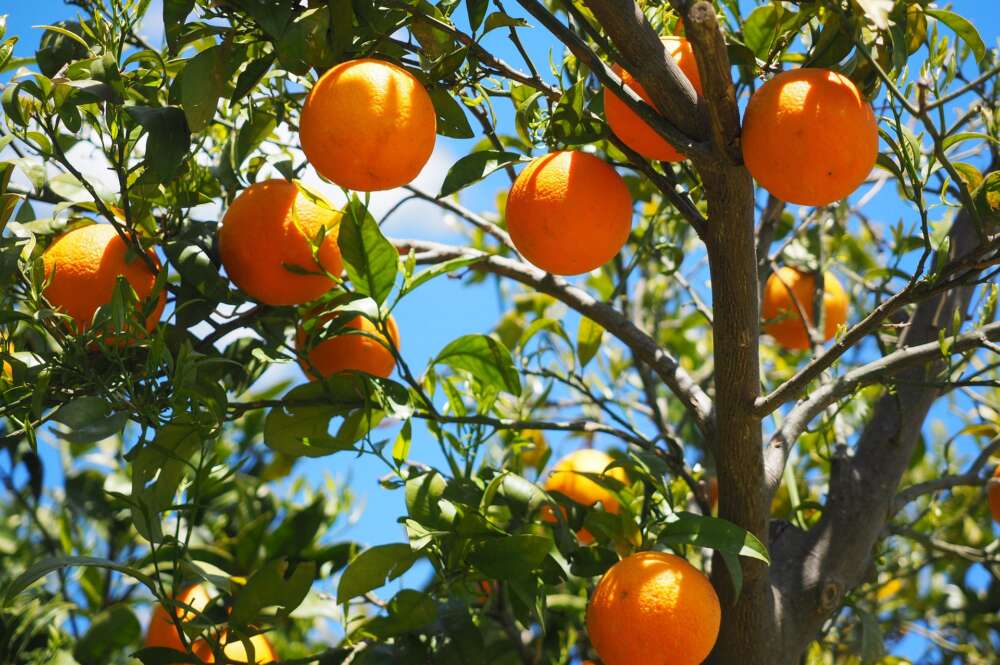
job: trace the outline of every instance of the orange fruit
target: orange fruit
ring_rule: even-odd
[[[605,573],[591,597],[586,618],[590,641],[605,665],[697,665],[706,658],[714,646],[720,628],[721,608],[717,594],[707,578],[683,558],[668,553],[647,551],[634,554],[618,562]]]
[[[436,140],[436,115],[430,96],[418,80],[406,70],[389,62],[366,58],[341,63],[323,74],[307,96],[300,117],[299,131],[301,146],[308,160],[320,175],[345,188],[362,191],[387,190],[407,184],[417,176],[430,157]]]
[[[57,238],[43,253],[45,277],[49,282],[44,291],[45,297],[54,308],[72,317],[78,333],[88,329],[98,308],[111,303],[119,276],[124,277],[142,302],[151,297],[157,276],[140,257],[128,255],[131,247],[110,224],[93,224],[68,231]],[[162,290],[157,296],[156,308],[146,317],[145,330],[153,331],[165,307],[166,295]],[[146,252],[159,271],[161,265],[151,249]],[[110,341],[126,341],[116,336]]]
[[[558,460],[545,484],[546,491],[557,491],[579,504],[590,506],[599,501],[608,513],[617,514],[620,508],[619,503],[613,492],[579,473],[601,474],[606,477],[615,479],[626,484],[628,479],[624,469],[619,467],[604,471],[614,460],[605,452],[584,447]],[[582,543],[588,544],[593,542],[593,536],[585,529],[581,529],[577,534]],[[556,519],[549,509],[542,512],[544,520],[555,523]]]
[[[616,136],[632,149],[648,159],[672,162],[681,161],[686,158],[636,113],[629,108],[613,91],[605,88],[603,93],[605,116],[609,126]],[[665,48],[698,93],[703,93],[697,64],[692,47],[686,38],[675,36],[661,38]],[[623,83],[637,93],[646,103],[653,105],[652,99],[641,84],[619,66],[613,68]]]
[[[768,278],[764,288],[762,308],[765,321],[764,330],[781,345],[790,349],[809,349],[811,345],[806,325],[799,313],[799,305],[812,324],[814,316],[815,279],[813,275],[790,267],[782,267]],[[828,341],[847,320],[848,298],[840,283],[833,274],[825,272],[823,302],[824,310],[824,340]]]
[[[254,184],[241,192],[227,210],[218,233],[221,260],[231,280],[250,297],[269,305],[295,305],[314,300],[328,291],[335,283],[327,274],[339,276],[342,270],[342,262],[337,241],[341,213],[315,202],[293,182],[274,179]],[[314,253],[314,243],[322,229],[327,230],[318,250]]]
[[[310,364],[325,378],[339,372],[350,371],[359,371],[388,379],[395,367],[395,359],[391,351],[385,346],[389,342],[369,319],[360,315],[345,324],[346,328],[360,331],[366,334],[360,334],[341,331],[334,337],[320,341],[309,347],[305,331],[300,328],[296,338],[296,349],[300,355],[305,355],[309,362],[300,359],[300,364],[307,375],[313,380],[317,378],[312,372]],[[399,332],[394,319],[390,314],[386,321],[386,326],[390,334],[393,346],[398,350],[400,346]],[[323,320],[329,320],[333,315],[323,316]]]
[[[817,206],[826,205],[848,196],[864,181],[874,166],[878,151],[877,121],[871,107],[851,80],[841,74],[823,69],[796,69],[780,73],[761,86],[751,98],[745,111],[742,136],[743,155],[746,166],[757,182],[775,196],[790,203]]]
[[[536,158],[526,165],[511,188],[506,205],[506,219],[511,238],[520,253],[535,266],[554,274],[571,275],[587,272],[599,268],[618,253],[628,238],[631,226],[632,199],[624,180],[611,166],[591,154],[575,151],[549,153]]]
[[[995,471],[991,479],[987,485],[987,491],[989,507],[994,520],[1000,523],[1000,466],[998,466]]]
[[[184,652],[185,650],[176,626],[169,613],[169,609],[158,603],[153,610],[145,641],[144,647],[165,647]],[[193,619],[208,606],[211,597],[205,585],[191,585],[184,590],[177,597],[177,602],[191,608],[176,606],[172,609],[183,624]],[[196,654],[205,645],[202,640],[192,645]]]
[[[528,442],[519,451],[521,461],[525,466],[532,467],[537,467],[545,456],[549,449],[544,433],[540,430],[523,430],[519,436],[519,440]]]

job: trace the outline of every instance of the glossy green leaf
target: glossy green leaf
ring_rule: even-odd
[[[467,372],[482,385],[492,387],[519,396],[521,392],[520,376],[515,367],[509,351],[500,342],[486,335],[471,334],[459,338],[448,344],[432,361],[432,365],[443,364],[455,369]]]
[[[523,156],[517,153],[488,150],[474,152],[459,159],[449,170],[445,177],[438,197],[448,196],[488,176],[497,170],[506,166],[523,160]]]
[[[236,593],[229,621],[236,625],[245,625],[256,619],[261,610],[270,607],[278,607],[278,619],[286,617],[303,602],[316,576],[316,564],[312,562],[301,562],[297,564],[291,564],[285,559],[270,562],[253,574],[244,586]]]
[[[488,577],[495,579],[505,579],[529,575],[540,566],[553,546],[552,540],[546,537],[530,534],[522,534],[512,536],[482,541],[475,545],[469,556],[469,561]]]
[[[346,270],[354,288],[359,292],[370,297],[379,305],[384,302],[393,288],[399,268],[399,254],[395,247],[385,238],[376,222],[357,197],[353,197],[345,209],[341,220],[338,242]]]
[[[352,561],[345,570],[340,579],[337,590],[337,602],[342,604],[357,596],[367,593],[398,577],[408,570],[419,557],[419,553],[412,550],[408,544],[396,543],[376,546],[365,550]]]

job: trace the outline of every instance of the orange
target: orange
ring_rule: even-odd
[[[584,273],[601,267],[618,253],[628,238],[631,226],[632,198],[624,181],[611,166],[591,154],[575,151],[548,153],[527,163],[513,185],[507,198],[506,219],[511,238],[520,253],[535,266],[554,274],[569,275]]]
[[[415,178],[431,156],[436,138],[436,115],[430,96],[418,80],[406,70],[389,62],[366,58],[340,63],[321,76],[307,97],[301,113],[299,128],[301,146],[308,160],[320,175],[345,188],[362,191],[386,190],[405,185]]]
[[[337,243],[341,213],[315,202],[293,182],[275,179],[254,184],[240,193],[227,210],[219,231],[219,249],[222,263],[233,282],[250,297],[269,305],[296,305],[316,299],[331,289],[335,282],[327,275],[339,276],[342,270],[342,261]],[[322,229],[326,231],[319,249],[314,254],[314,243]]]
[[[878,151],[878,128],[872,109],[851,80],[835,72],[823,69],[796,69],[780,73],[761,86],[751,98],[745,111],[742,141],[745,165],[758,183],[775,196],[789,203],[818,206],[830,204],[849,195],[863,182],[874,166]]]
[[[347,328],[360,331],[364,334],[341,331],[334,337],[323,340],[310,347],[304,330],[299,329],[296,339],[296,350],[308,358],[308,363],[300,359],[300,364],[307,375],[312,379],[318,378],[311,371],[310,364],[325,378],[339,372],[350,371],[359,371],[387,379],[395,367],[395,359],[391,351],[385,346],[389,343],[370,320],[360,315],[345,324]],[[398,329],[393,317],[389,316],[386,321],[386,326],[390,334],[393,346],[398,350],[400,346]],[[327,321],[334,315],[321,317]]]
[[[142,302],[151,297],[157,276],[139,256],[129,256],[131,247],[110,224],[94,224],[71,230],[59,236],[42,255],[46,279],[50,280],[44,291],[45,297],[54,308],[72,317],[78,332],[82,333],[90,326],[97,310],[112,301],[119,275],[124,277]],[[153,331],[165,307],[166,295],[162,289],[157,296],[157,305],[145,320],[146,331]],[[146,252],[159,271],[161,265],[151,249]]]
[[[522,463],[526,466],[531,467],[538,467],[544,458],[549,449],[545,436],[541,430],[525,430],[520,433],[518,439],[527,443],[520,448],[519,452]]]
[[[186,652],[175,624],[169,616],[169,610],[162,605],[157,605],[153,610],[144,646],[149,647],[163,647]],[[205,585],[192,585],[183,591],[177,598],[178,602],[190,606],[191,610],[180,607],[173,608],[177,616],[183,624],[193,619],[208,606],[211,597]],[[254,648],[255,665],[262,665],[278,660],[272,647],[264,635],[255,635],[249,639]],[[240,640],[226,643],[223,649],[226,657],[235,662],[249,663],[247,651]],[[205,662],[212,663],[214,659],[210,643],[203,639],[199,639],[191,643],[191,651]],[[226,633],[223,633],[222,640],[226,640]]]
[[[618,562],[605,573],[592,595],[587,612],[587,628],[592,645],[606,665],[697,665],[705,659],[713,648],[720,628],[721,608],[717,594],[707,578],[683,558],[668,553],[647,551],[634,554]]]
[[[998,466],[995,471],[992,478],[987,485],[987,491],[989,507],[994,520],[1000,523],[1000,466]]]
[[[782,267],[768,278],[764,288],[762,310],[765,321],[764,330],[783,346],[792,349],[809,349],[811,345],[808,334],[808,330],[799,313],[799,306],[812,324],[814,317],[815,280],[813,275],[790,267]],[[835,275],[825,272],[823,302],[824,310],[824,341],[829,340],[834,336],[839,326],[847,321],[848,297]]]
[[[605,88],[603,93],[605,116],[609,126],[616,136],[632,149],[648,159],[674,162],[683,160],[684,156],[636,113],[629,108],[613,91]],[[683,37],[669,36],[662,38],[664,47],[684,74],[690,81],[699,95],[703,92],[696,60],[690,43]],[[623,83],[637,93],[646,103],[653,105],[652,99],[641,84],[633,78],[631,74],[616,65],[613,69],[621,78]]]
[[[174,621],[170,618],[169,611],[165,606],[157,604],[153,610],[145,641],[145,647],[164,647],[184,652],[185,650]],[[191,608],[174,606],[175,614],[183,624],[193,619],[208,606],[211,597],[205,585],[192,585],[185,589],[177,598],[177,602]],[[193,646],[196,652],[205,644],[200,641]]]
[[[557,462],[545,484],[546,491],[557,491],[575,502],[589,507],[600,500],[607,513],[618,514],[620,507],[619,503],[613,492],[579,473],[601,474],[606,477],[615,479],[626,484],[628,479],[624,469],[619,467],[604,471],[614,460],[606,452],[585,448],[569,454]],[[593,542],[593,536],[585,529],[581,529],[577,534],[582,543],[588,544]],[[550,522],[556,522],[555,516],[549,511],[543,511],[543,519]]]

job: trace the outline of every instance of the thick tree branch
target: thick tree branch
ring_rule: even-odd
[[[696,112],[697,96],[690,83],[666,52],[659,38],[631,0],[605,0],[588,2],[588,6],[601,21],[606,30],[614,39],[615,33],[603,18],[596,5],[608,4],[600,12],[609,14],[615,23],[627,31],[635,28],[635,38],[642,41],[641,45],[628,46],[628,52],[621,52],[626,61],[622,63],[624,68],[634,75],[650,94],[660,112],[646,103],[633,91],[622,84],[621,80],[586,43],[583,38],[565,25],[545,8],[539,0],[518,0],[520,5],[567,47],[577,59],[589,68],[602,85],[612,90],[630,108],[678,149],[690,156],[709,154],[708,133],[701,120],[702,116]],[[623,21],[618,12],[632,13],[631,19]],[[623,46],[614,40],[620,50]]]
[[[885,357],[908,358],[893,369],[897,388],[879,398],[851,456],[845,444],[838,447],[831,463],[829,496],[821,519],[807,534],[795,534],[771,545],[775,564],[772,570],[781,630],[781,653],[801,654],[845,595],[865,578],[876,543],[884,534],[895,505],[896,489],[907,467],[929,411],[941,393],[941,388],[921,384],[940,373],[945,366],[940,354],[939,332],[949,330],[956,315],[965,320],[974,287],[965,285],[968,279],[919,303],[900,337],[899,350]],[[981,243],[973,217],[963,209],[951,230],[948,256],[940,259],[955,263],[974,253]],[[998,326],[994,324],[953,339],[954,352],[967,351],[1000,334]],[[794,438],[775,437],[768,458],[785,453],[773,447],[793,443]],[[874,379],[872,366],[867,366],[846,380]],[[769,466],[769,481],[778,473],[778,465]]]
[[[988,479],[980,475],[992,456],[1000,447],[1000,436],[992,440],[980,453],[964,473],[960,474],[940,477],[910,486],[900,491],[896,496],[892,510],[893,514],[897,513],[909,503],[927,494],[963,486],[983,486]]]
[[[852,370],[834,381],[825,383],[809,394],[809,398],[795,407],[785,419],[781,429],[770,443],[766,462],[769,493],[776,491],[791,448],[790,443],[796,441],[812,419],[836,401],[851,394],[859,388],[876,383],[890,383],[893,375],[906,369],[925,365],[941,359],[942,349],[940,342],[935,341],[920,345],[901,349],[872,362]],[[984,346],[984,342],[1000,340],[1000,321],[955,337],[949,350],[949,354],[959,354]]]
[[[726,44],[718,24],[714,8],[710,2],[697,2],[683,14],[687,37],[695,53],[707,108],[712,140],[716,152],[720,157],[724,156],[734,165],[742,164],[741,131],[740,115],[730,71],[730,63]]]
[[[906,305],[921,301],[931,296],[965,285],[985,268],[999,261],[1000,256],[994,255],[1000,247],[1000,235],[992,237],[969,253],[950,262],[933,278],[920,281],[914,281],[901,291],[883,302],[852,327],[825,352],[812,360],[790,379],[766,396],[757,401],[756,412],[762,417],[769,414],[785,403],[799,396],[812,380],[817,378],[844,354],[869,334],[874,333],[883,322]]]
[[[712,405],[709,398],[672,356],[659,347],[655,340],[637,327],[625,316],[607,304],[594,299],[591,295],[559,278],[525,263],[471,249],[424,241],[394,239],[393,244],[401,251],[415,250],[418,264],[436,263],[462,257],[481,258],[470,267],[511,279],[553,297],[597,323],[627,346],[665,382],[691,414],[700,429],[707,433],[710,429]]]

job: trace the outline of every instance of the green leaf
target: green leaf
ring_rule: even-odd
[[[355,597],[369,592],[398,577],[408,570],[419,557],[419,553],[412,550],[408,544],[396,543],[376,546],[365,550],[350,563],[340,578],[337,591],[337,603],[343,604]]]
[[[885,649],[879,620],[877,616],[858,607],[858,613],[861,620],[860,651],[862,665],[874,665],[880,662],[885,654]]]
[[[598,324],[586,317],[581,317],[577,335],[578,340],[577,347],[577,353],[581,368],[585,367],[593,358],[597,353],[600,348],[603,337],[604,329]]]
[[[321,527],[326,519],[325,504],[325,497],[319,496],[306,508],[294,512],[283,521],[279,527],[268,536],[265,545],[269,558],[286,557],[296,558],[308,547],[313,543]]]
[[[286,560],[276,560],[268,563],[248,580],[247,584],[236,593],[230,618],[231,622],[238,625],[245,625],[255,620],[262,609],[276,606],[280,608],[277,615],[279,620],[283,619],[299,606],[307,595],[316,576],[316,564],[312,562],[301,562],[293,566]]]
[[[285,405],[271,409],[265,420],[263,434],[265,443],[274,450],[290,455],[315,457],[352,449],[355,443],[382,420],[384,413],[374,398],[369,380],[363,376],[355,374],[338,374],[324,381],[314,381],[291,390],[284,398]],[[343,418],[334,435],[329,432],[331,422],[335,418]]]
[[[168,47],[171,53],[175,53],[180,45],[179,39],[184,27],[184,23],[187,17],[194,8],[195,0],[164,0],[162,15],[165,34]]]
[[[296,74],[305,75],[311,66],[322,71],[335,64],[337,57],[328,38],[328,31],[331,26],[329,10],[325,7],[303,11],[282,35],[276,46],[278,60],[284,68]],[[334,38],[339,44],[349,43],[350,28],[340,30],[338,35],[335,28]],[[334,8],[343,11],[343,7],[339,6]]]
[[[989,173],[972,193],[973,201],[984,223],[991,226],[990,231],[995,232],[997,226],[1000,226],[1000,172]]]
[[[782,7],[771,4],[767,4],[756,8],[750,13],[743,25],[743,36],[745,45],[760,59],[766,59],[768,56],[780,33],[781,23],[781,17],[784,11]]]
[[[406,460],[409,455],[410,448],[412,440],[412,420],[407,420],[401,429],[394,443],[392,450],[392,457],[399,465]]]
[[[470,28],[473,33],[478,30],[483,21],[489,6],[489,0],[467,0],[466,6]]]
[[[90,55],[89,47],[81,37],[83,29],[79,23],[71,21],[62,21],[58,25],[48,26],[34,26],[46,29],[39,42],[39,47],[35,53],[35,59],[41,72],[48,77],[54,77],[66,64],[86,58]]]
[[[385,607],[389,616],[373,618],[361,628],[361,632],[383,639],[396,636],[422,628],[435,620],[438,614],[437,605],[432,597],[426,593],[410,589],[403,589],[394,596]]]
[[[720,518],[708,517],[687,512],[679,512],[674,514],[659,538],[659,542],[666,544],[691,544],[758,560],[771,564],[766,547],[754,535],[732,523]]]
[[[468,372],[476,381],[485,386],[491,386],[517,396],[521,394],[520,377],[515,367],[509,351],[501,343],[489,336],[478,334],[471,334],[459,338],[448,344],[430,364],[444,364],[454,369]]]
[[[139,639],[142,631],[138,620],[127,605],[116,605],[96,615],[87,631],[74,646],[73,655],[80,665],[106,665],[115,653]]]
[[[953,30],[959,38],[965,42],[973,52],[977,62],[981,62],[986,56],[986,46],[974,24],[959,14],[943,9],[924,8],[924,13],[936,18]]]
[[[490,150],[485,150],[472,153],[461,158],[450,168],[443,181],[439,197],[445,197],[481,180],[506,165],[523,161],[523,156],[517,153],[505,152]]]
[[[179,664],[192,665],[198,665],[194,657],[179,651],[166,647],[147,647],[130,654],[131,657],[138,660],[144,665],[175,665]]]
[[[399,268],[399,254],[395,247],[385,238],[376,222],[358,198],[354,196],[345,208],[340,225],[338,243],[349,278],[358,292],[369,296],[380,305],[386,300],[394,285]]]
[[[129,454],[131,467],[131,513],[133,524],[141,536],[154,543],[163,541],[159,514],[173,505],[176,492],[190,464],[190,459],[202,445],[203,438],[199,428],[188,419],[182,417],[160,429],[151,443]]]
[[[405,502],[409,517],[424,526],[436,529],[446,529],[454,522],[457,512],[454,504],[443,498],[448,485],[447,481],[437,471],[433,470],[427,473],[407,479],[405,486]]]
[[[220,46],[212,46],[199,53],[189,61],[180,75],[181,103],[184,110],[188,126],[192,132],[198,132],[206,128],[216,114],[218,102],[223,92],[229,69],[225,59],[232,54]]]
[[[148,135],[146,147],[145,162],[147,168],[156,178],[158,182],[165,183],[173,178],[188,154],[191,144],[191,132],[183,109],[176,107],[161,107],[133,106],[125,109],[146,131]]]
[[[78,566],[93,566],[116,571],[134,578],[155,593],[157,588],[153,579],[128,565],[120,564],[103,558],[79,556],[61,556],[46,558],[33,565],[12,581],[6,589],[3,600],[3,605],[9,605],[12,600],[35,582],[48,574],[60,569]]]
[[[97,397],[82,397],[61,406],[51,419],[62,424],[70,430],[60,436],[74,443],[91,443],[102,440],[118,433],[124,428],[128,418],[128,414],[124,412],[113,412],[110,405],[102,399]]]
[[[554,544],[548,537],[531,534],[521,534],[508,537],[481,541],[473,549],[469,556],[470,562],[491,579],[506,579],[528,575],[542,564]]]
[[[425,283],[439,276],[444,275],[481,261],[482,257],[459,257],[435,265],[416,274],[412,279],[404,281],[401,291],[401,295],[406,295]]]
[[[473,138],[474,134],[462,107],[445,88],[431,87],[428,91],[435,109],[437,118],[437,133],[443,136],[454,138]]]
[[[529,23],[525,19],[512,17],[500,11],[495,11],[488,16],[485,21],[484,33],[488,32],[494,29],[504,27],[529,27]]]
[[[248,121],[243,123],[237,131],[233,154],[232,165],[234,171],[239,171],[247,157],[265,140],[270,137],[277,125],[277,118],[271,113],[257,109],[252,114]]]

